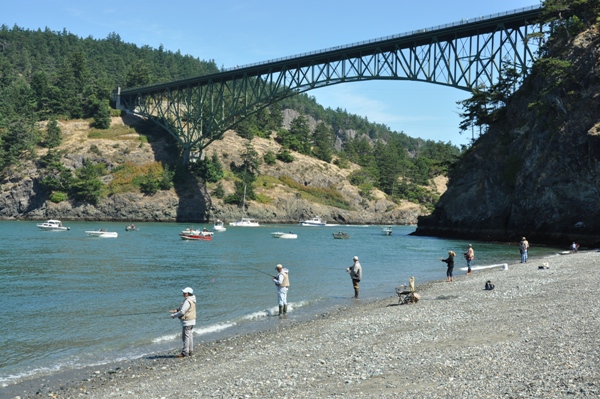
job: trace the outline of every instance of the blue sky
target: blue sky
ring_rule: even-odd
[[[166,50],[177,51],[205,60],[214,60],[219,67],[233,67],[387,36],[520,8],[540,5],[540,0],[439,0],[421,1],[387,0],[353,1],[330,0],[276,1],[260,0],[178,1],[172,2],[152,0],[140,1],[23,0],[6,2],[0,15],[0,23],[11,27],[15,25],[28,29],[49,28],[54,31],[66,30],[81,37],[106,38],[109,33],[116,32],[125,42],[157,48],[162,44]],[[379,82],[374,81],[343,84],[307,92],[325,107],[341,108],[412,136],[435,141],[451,142],[456,145],[467,143],[470,134],[459,134],[460,109],[455,103],[469,96],[467,92],[431,84],[396,81]]]

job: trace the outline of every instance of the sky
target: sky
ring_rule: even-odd
[[[420,1],[388,0],[355,1],[329,0],[276,1],[262,0],[177,1],[173,3],[155,0],[136,1],[22,0],[5,2],[0,13],[0,24],[34,30],[48,28],[53,31],[67,31],[83,38],[105,39],[110,33],[117,33],[124,42],[176,51],[204,60],[214,60],[217,66],[226,68],[245,65],[383,37],[522,8],[540,5],[540,0],[424,0]],[[334,109],[340,108],[413,137],[461,145],[469,143],[471,132],[460,134],[459,125],[461,108],[455,103],[470,97],[467,91],[426,83],[401,81],[367,81],[341,84],[309,91],[307,95],[314,97],[319,104]]]

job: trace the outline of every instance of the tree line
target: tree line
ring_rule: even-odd
[[[2,25],[0,29],[0,171],[25,159],[35,157],[36,146],[44,146],[52,149],[60,145],[61,133],[56,121],[60,119],[90,119],[92,126],[102,129],[109,127],[111,115],[119,115],[109,107],[109,98],[116,87],[134,87],[219,72],[214,60],[202,60],[177,52],[126,43],[114,32],[103,39],[81,38],[65,30],[57,32],[46,29],[30,30]],[[362,169],[352,175],[352,180],[368,198],[373,188],[379,188],[396,200],[408,199],[431,205],[438,198],[420,187],[438,174],[446,173],[461,151],[452,144],[412,138],[401,132],[394,132],[385,125],[371,122],[366,118],[350,114],[342,109],[323,108],[313,97],[301,94],[259,110],[236,125],[237,134],[246,138],[274,136],[283,148],[278,154],[269,153],[262,159],[256,160],[250,147],[246,150],[245,165],[231,168],[241,180],[235,198],[239,198],[243,186],[250,187],[259,170],[258,163],[293,162],[294,151],[345,167],[349,161],[359,164]],[[93,202],[97,195],[86,193],[84,188],[98,185],[81,183],[93,181],[102,173],[102,166],[84,165],[84,169],[70,176],[58,165],[56,155],[50,150],[49,157],[40,164],[48,169],[44,181],[48,190],[62,193],[68,188],[73,198]],[[222,169],[215,157],[208,157],[190,168],[192,172],[208,181],[222,178]],[[163,181],[174,173],[167,168],[143,185],[149,191],[170,186]],[[300,113],[287,129],[283,127],[283,109],[293,109]],[[318,121],[316,128],[310,129],[308,116]],[[46,130],[36,127],[38,121],[48,121]],[[352,140],[345,132],[354,131]]]

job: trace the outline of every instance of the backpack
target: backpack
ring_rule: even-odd
[[[485,290],[493,290],[495,286],[494,287],[494,283],[493,285],[489,279],[485,284]]]

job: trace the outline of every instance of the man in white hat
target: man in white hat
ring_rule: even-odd
[[[171,319],[176,317],[180,319],[182,327],[182,335],[183,347],[181,353],[178,357],[181,358],[193,355],[193,333],[192,331],[196,321],[196,298],[193,294],[193,288],[187,287],[182,290],[184,298],[182,305],[177,310],[171,310]]]
[[[347,268],[348,273],[349,273],[352,280],[355,293],[355,294],[354,298],[358,299],[359,295],[359,282],[361,281],[362,277],[362,269],[357,256],[353,256],[353,264],[351,267]]]
[[[287,268],[283,268],[282,264],[277,264],[276,268],[278,275],[272,279],[272,280],[277,287],[278,296],[279,314],[280,316],[287,313],[287,294],[290,284],[288,275],[289,271]]]

